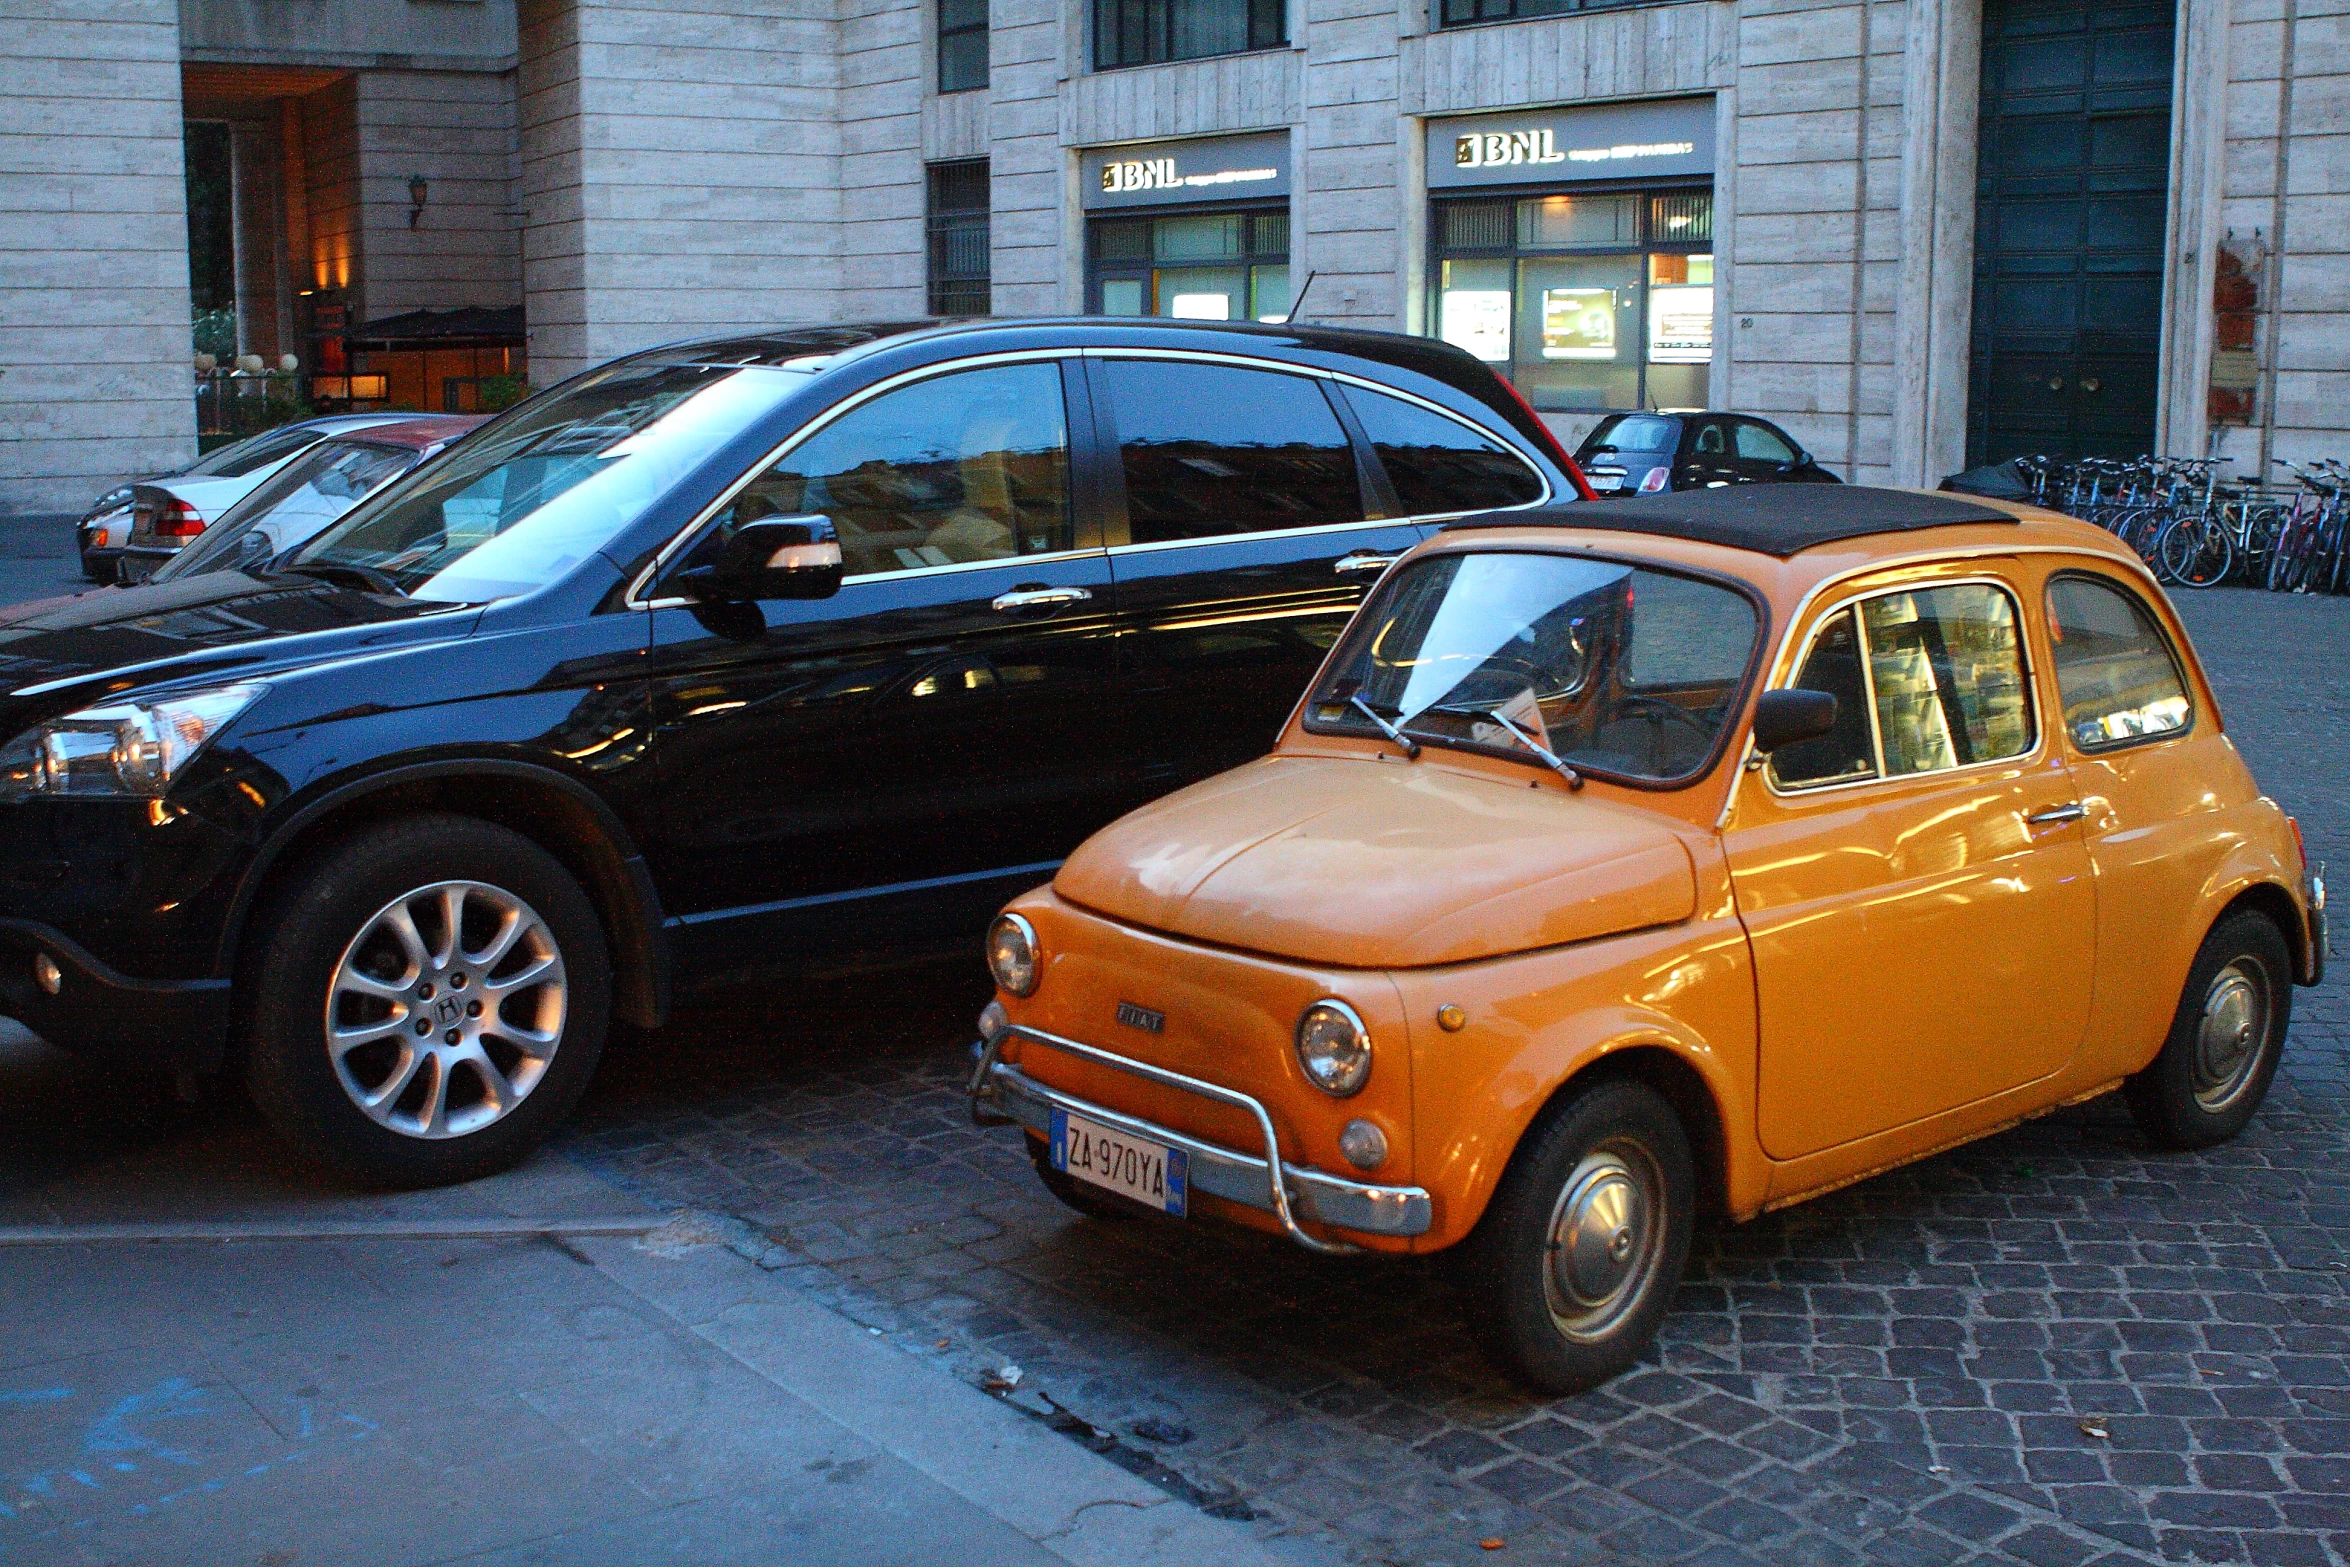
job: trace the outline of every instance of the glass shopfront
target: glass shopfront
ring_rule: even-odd
[[[1092,313],[1225,321],[1284,320],[1290,303],[1288,181],[1288,136],[1278,133],[1088,151],[1082,156],[1086,222],[1087,308]]]
[[[1500,369],[1540,412],[1571,416],[1641,408],[1701,408],[1707,405],[1715,322],[1712,239],[1712,101],[1692,100],[1590,107],[1430,123],[1431,331]]]

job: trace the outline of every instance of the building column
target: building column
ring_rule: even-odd
[[[195,452],[178,12],[173,0],[0,0],[0,72],[9,82],[16,134],[0,139],[0,224],[29,242],[0,264],[0,513],[78,512],[96,493],[120,480],[175,468]]]
[[[2154,450],[2161,455],[2203,456],[2208,432],[2208,390],[2212,344],[2213,297],[2219,249],[2224,237],[2222,210],[2227,128],[2228,0],[2180,0],[2172,96],[2170,187]]]
[[[279,159],[275,124],[263,121],[238,120],[230,125],[235,300],[238,352],[260,355],[273,370],[281,354],[292,350]]]
[[[668,340],[837,319],[842,298],[838,25],[795,0],[744,0],[721,11],[688,12],[594,0],[518,0],[518,100],[523,220],[522,270],[533,382],[542,385],[621,354]]]
[[[1928,487],[1964,467],[1968,397],[1982,17],[1980,0],[1910,0],[1905,47],[1902,153],[1901,254],[1895,318],[1892,483]]]

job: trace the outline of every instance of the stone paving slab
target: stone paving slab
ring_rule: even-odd
[[[1525,1559],[1621,1563],[1885,1563],[2350,1562],[2350,1013],[2339,958],[2325,988],[2300,992],[2285,1065],[2262,1115],[2235,1144],[2189,1156],[2150,1151],[2115,1100],[2094,1101],[1782,1214],[1701,1231],[1687,1286],[1649,1364],[1594,1393],[1557,1401],[1528,1395],[1475,1353],[1434,1262],[1331,1262],[1258,1237],[1166,1222],[1083,1222],[1041,1192],[1013,1131],[970,1128],[958,1089],[984,978],[966,970],[802,987],[765,1005],[733,997],[645,1046],[615,1053],[567,1152],[643,1199],[746,1216],[764,1237],[760,1266],[976,1384],[1017,1363],[1016,1400],[1082,1436],[1158,1463],[1206,1507],[1330,1542],[1365,1564]],[[2269,790],[2300,816],[2314,857],[2350,870],[2350,602],[2220,590],[2183,605],[2235,735]]]
[[[395,1567],[460,1561],[626,1567],[663,1562],[1005,1567],[1316,1567],[1330,1556],[1211,1516],[1012,1409],[952,1382],[806,1298],[720,1243],[726,1229],[694,1217],[640,1240],[494,1240],[53,1246],[0,1253],[0,1562]]]

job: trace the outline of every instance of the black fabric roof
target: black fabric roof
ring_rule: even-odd
[[[1589,502],[1540,509],[1490,513],[1449,524],[1450,528],[1550,525],[1654,534],[1728,546],[1786,558],[1812,547],[1865,536],[1961,524],[2015,524],[2015,516],[1956,496],[1833,484],[1742,484],[1645,498]]]

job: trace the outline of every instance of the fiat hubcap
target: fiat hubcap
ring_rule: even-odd
[[[1563,1188],[1549,1224],[1545,1291],[1554,1324],[1563,1335],[1580,1340],[1605,1337],[1643,1296],[1655,1274],[1663,1235],[1662,1180],[1652,1159],[1638,1145],[1610,1143],[1586,1153]]]
[[[386,904],[363,925],[336,965],[326,1003],[326,1044],[339,1081],[355,1105],[374,1122],[406,1137],[442,1139],[472,1135],[510,1114],[543,1079],[560,1043],[568,997],[562,954],[547,923],[525,901],[500,888],[473,881],[447,881],[418,888]]]
[[[2207,1114],[2222,1111],[2244,1092],[2259,1065],[2269,1029],[2270,1009],[2266,973],[2257,963],[2240,958],[2223,968],[2213,979],[2201,1013],[2194,1056],[2192,1089],[2199,1105]]]

